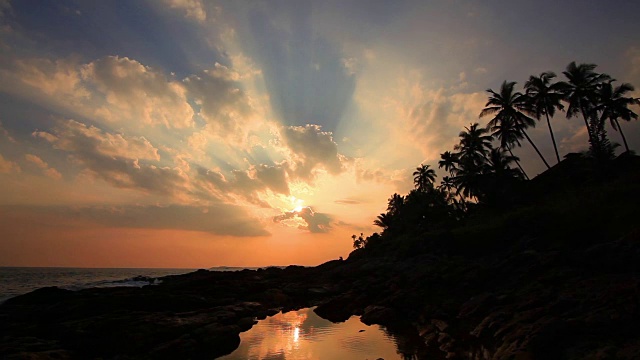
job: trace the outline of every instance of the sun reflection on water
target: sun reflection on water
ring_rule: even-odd
[[[226,360],[253,359],[275,359],[302,360],[368,358],[403,359],[398,353],[395,341],[378,326],[367,326],[360,322],[358,317],[353,317],[342,323],[333,323],[318,316],[310,308],[285,313],[281,313],[260,321],[250,330],[240,334],[241,340],[240,346],[233,353],[220,358]]]

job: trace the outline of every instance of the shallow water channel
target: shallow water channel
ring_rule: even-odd
[[[396,337],[383,327],[376,325],[368,326],[362,323],[359,317],[353,316],[345,322],[339,323],[333,323],[320,317],[313,312],[313,308],[305,308],[300,310],[277,314],[260,321],[249,330],[240,334],[241,342],[238,348],[234,352],[218,359],[231,360],[251,359],[270,360],[281,359],[294,360],[303,359],[307,360],[326,359],[366,359],[375,360],[381,358],[385,360],[396,359],[412,359],[410,354],[401,355],[398,349]]]

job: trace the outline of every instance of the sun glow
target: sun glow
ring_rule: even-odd
[[[297,213],[301,212],[303,208],[305,208],[304,204],[304,200],[291,196],[291,201],[293,209],[292,211]]]

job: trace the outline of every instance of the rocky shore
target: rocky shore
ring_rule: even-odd
[[[0,306],[0,357],[42,359],[87,358],[119,359],[136,358],[210,358],[232,352],[239,344],[239,333],[250,328],[255,321],[283,310],[314,306],[318,315],[333,321],[343,321],[352,315],[361,315],[362,322],[381,324],[393,329],[411,329],[420,342],[400,351],[420,358],[517,359],[640,358],[640,278],[637,273],[640,262],[640,232],[636,231],[620,239],[570,251],[537,251],[518,244],[500,253],[471,257],[422,255],[407,259],[353,257],[344,261],[333,261],[311,268],[295,266],[231,272],[213,272],[202,270],[189,274],[166,277],[160,285],[137,288],[88,289],[74,292],[55,288],[44,288],[9,300]]]
[[[468,218],[456,228],[407,233],[388,233],[371,240],[366,248],[353,251],[347,260],[336,260],[314,267],[295,266],[228,272],[199,271],[188,274],[164,277],[160,284],[138,288],[120,287],[71,291],[48,287],[10,299],[0,306],[0,359],[209,359],[232,352],[240,343],[239,333],[252,327],[256,320],[283,311],[314,306],[317,314],[332,321],[343,321],[357,314],[365,324],[382,324],[397,335],[399,353],[424,359],[640,359],[640,227],[637,218],[640,195],[640,160],[633,156],[606,173],[606,178],[596,179],[579,166],[564,169],[559,165],[531,182],[517,206],[498,210],[488,208]]]

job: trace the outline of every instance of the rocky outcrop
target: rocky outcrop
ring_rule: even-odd
[[[87,358],[120,359],[135,358],[209,358],[229,353],[238,346],[240,332],[249,329],[255,321],[283,310],[314,306],[318,315],[333,321],[344,321],[352,315],[361,315],[363,323],[384,325],[397,335],[399,352],[429,359],[561,359],[640,358],[640,274],[640,231],[614,241],[603,241],[584,248],[566,247],[533,250],[516,243],[498,253],[475,256],[450,256],[418,255],[403,259],[364,257],[329,262],[314,268],[295,267],[229,272],[200,271],[189,274],[165,277],[160,285],[137,288],[88,289],[79,291],[45,288],[9,300],[0,306],[0,358]]]

